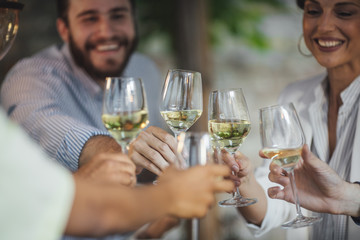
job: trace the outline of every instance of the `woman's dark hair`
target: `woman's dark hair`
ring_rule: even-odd
[[[304,9],[304,6],[305,0],[296,0],[296,3],[299,8]]]
[[[56,0],[57,14],[58,18],[61,18],[67,25],[68,23],[68,12],[69,4],[70,0]],[[129,0],[131,5],[133,17],[135,17],[135,0]]]

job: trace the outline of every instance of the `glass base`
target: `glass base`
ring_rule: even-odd
[[[283,229],[284,228],[286,229],[293,228],[298,228],[310,226],[321,221],[322,221],[322,217],[313,217],[297,216],[294,220],[287,222],[281,225]]]
[[[253,198],[235,197],[233,198],[221,201],[217,204],[221,207],[243,207],[251,205],[257,203],[257,199]]]

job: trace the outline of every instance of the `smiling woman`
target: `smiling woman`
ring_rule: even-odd
[[[336,173],[342,181],[354,182],[360,180],[360,167],[358,146],[360,142],[360,41],[360,0],[297,0],[297,5],[303,9],[303,32],[306,45],[318,63],[325,68],[324,73],[311,77],[304,81],[295,82],[286,87],[282,92],[279,99],[279,104],[293,103],[299,116],[307,144],[312,152],[314,158],[327,163]],[[282,201],[265,198],[263,191],[256,190],[260,184],[260,189],[267,189],[272,186],[269,180],[284,186],[278,189],[279,198],[293,203],[289,180],[269,178],[269,169],[267,165],[260,167],[256,173],[256,178],[250,173],[251,165],[245,155],[238,154],[236,159],[244,169],[238,174],[239,180],[247,178],[247,181],[241,181],[240,189],[241,195],[255,197],[259,200],[256,208],[250,207],[238,209],[248,222],[255,236],[259,236],[274,228],[294,218],[294,206]],[[340,211],[324,211],[312,204],[310,209],[324,213],[312,212],[304,209],[304,215],[317,217],[319,214],[324,220],[311,228],[295,229],[287,229],[287,239],[358,239],[360,228],[351,220],[348,212]],[[303,166],[302,159],[295,169],[295,175],[300,205],[305,207],[319,195],[318,191],[310,192],[307,182],[317,182],[323,180],[319,174],[315,174],[311,179],[305,177],[309,169]],[[334,191],[338,193],[334,198],[341,199],[346,196],[341,190]],[[328,188],[334,188],[333,181],[324,181]],[[354,191],[351,199],[357,199],[358,192]],[[340,201],[344,206],[337,206],[340,210],[346,205],[345,201]],[[282,198],[286,192],[290,193]],[[359,212],[353,213],[358,216]]]
[[[357,40],[360,38],[360,2],[357,0],[346,1],[333,0],[329,1],[305,1],[304,7],[303,28],[305,41],[309,49],[320,64],[328,69],[337,69],[336,72],[339,73],[339,68],[348,73],[351,72],[348,79],[344,81],[344,87],[352,81],[358,74],[360,70],[360,45]],[[351,69],[350,72],[345,69]]]
[[[326,75],[322,75],[303,82],[295,83],[286,88],[280,99],[287,102],[292,101],[296,106],[303,123],[303,128],[312,133],[307,136],[307,141],[315,155],[330,165],[342,179],[355,181],[360,177],[355,168],[359,167],[357,163],[357,154],[352,147],[360,142],[360,131],[355,132],[356,127],[359,120],[358,110],[360,103],[360,41],[360,0],[297,0],[297,5],[303,9],[303,32],[306,45],[319,64],[326,68]],[[334,215],[322,213],[323,221],[311,231],[313,239],[344,239],[346,235],[350,238],[359,234],[359,230],[351,227],[353,223],[344,215]],[[293,97],[299,93],[299,98]],[[302,106],[309,106],[306,110]]]

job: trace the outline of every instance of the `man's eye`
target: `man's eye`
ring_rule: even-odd
[[[111,14],[111,19],[115,20],[119,20],[124,18],[124,15],[122,14],[113,14],[112,16]]]
[[[84,22],[89,23],[97,21],[97,17],[86,17],[88,18],[84,18],[83,21]]]
[[[353,15],[353,13],[348,11],[340,11],[336,13],[338,16],[343,17],[349,17]]]

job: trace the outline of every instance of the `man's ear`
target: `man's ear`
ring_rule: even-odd
[[[64,21],[63,19],[59,18],[58,18],[56,22],[58,32],[63,41],[67,43],[69,40],[69,30],[67,25]]]

